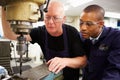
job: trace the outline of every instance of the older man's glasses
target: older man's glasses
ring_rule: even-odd
[[[62,17],[58,17],[52,16],[53,17],[48,16],[47,15],[44,19],[49,22],[51,19],[56,23],[57,22],[63,21],[62,20],[63,18]]]
[[[86,25],[89,26],[97,25],[99,22],[87,21],[81,21],[80,19],[80,26]]]

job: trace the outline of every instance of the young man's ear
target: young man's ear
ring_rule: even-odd
[[[99,24],[99,25],[103,27],[104,25],[104,21],[100,21]]]

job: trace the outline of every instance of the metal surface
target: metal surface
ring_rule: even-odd
[[[37,22],[38,20],[41,16],[40,12],[40,8],[44,3],[45,5],[45,0],[0,0],[0,5],[4,6],[6,13],[6,19],[10,22],[11,26],[12,27],[14,32],[17,34],[25,34],[29,33],[29,31],[32,27],[31,23]]]
[[[39,10],[40,6],[44,4],[45,2],[45,0],[0,0],[0,5],[2,5],[6,8],[6,12],[7,20],[10,21],[25,21],[32,22],[36,22],[40,16],[40,14]]]
[[[43,78],[50,74],[50,70],[49,72],[47,65],[43,64],[41,65],[40,65],[34,68],[24,71],[23,70],[23,74],[21,76],[25,78],[29,78],[29,80],[43,80]]]
[[[26,40],[26,38],[24,36],[24,35],[29,33],[31,28],[32,28],[31,23],[36,22],[37,22],[40,17],[40,6],[42,6],[45,2],[45,0],[0,0],[0,5],[1,5],[5,8],[6,14],[6,19],[9,21],[12,28],[15,33],[21,35],[17,37],[17,52],[19,56],[20,54],[20,76],[22,73],[22,59],[23,53],[24,55],[27,49]]]
[[[11,56],[10,53],[11,52],[10,48],[11,50],[10,46],[10,42],[11,41],[7,40],[2,39],[2,41],[0,38],[0,66],[1,66],[5,67],[8,71],[9,74],[12,74],[12,71],[10,63]]]
[[[40,4],[44,4],[45,2],[45,0],[0,0],[0,5],[4,6],[5,5],[9,4],[10,3],[17,2],[21,1],[22,2],[28,1],[38,3],[40,6]]]

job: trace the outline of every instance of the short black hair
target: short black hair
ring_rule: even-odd
[[[86,13],[92,12],[99,13],[99,17],[100,19],[104,19],[105,11],[102,7],[96,4],[92,4],[94,5],[90,5],[86,7],[83,11]]]

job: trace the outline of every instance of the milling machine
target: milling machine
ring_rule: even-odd
[[[41,6],[43,9],[43,5],[46,3],[47,3],[46,7],[44,11],[46,12],[47,11],[47,7],[49,2],[49,0],[48,1],[44,0],[0,0],[0,6],[4,7],[6,11],[6,15],[7,21],[9,21],[10,24],[13,31],[17,34],[19,34],[19,37],[17,37],[17,47],[16,45],[17,49],[18,55],[20,55],[20,76],[22,73],[22,68],[21,70],[22,64],[22,57],[24,53],[25,55],[26,49],[27,51],[26,38],[23,36],[29,33],[31,28],[32,28],[32,23],[37,22],[40,17],[42,17],[40,12]]]

